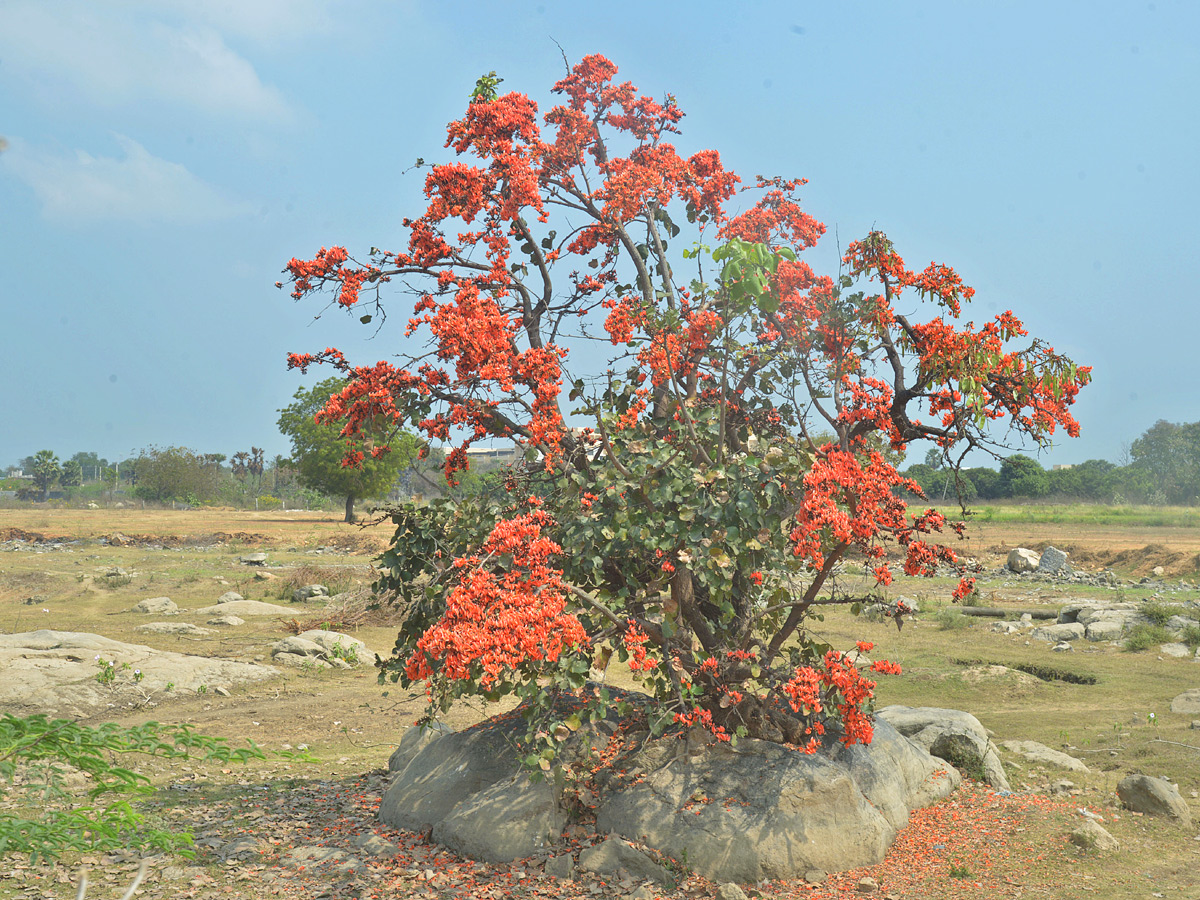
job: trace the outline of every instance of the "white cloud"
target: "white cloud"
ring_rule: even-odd
[[[70,2],[45,3],[11,2],[0,4],[0,50],[6,71],[16,73],[41,90],[65,89],[80,94],[90,102],[112,108],[157,101],[221,115],[230,115],[274,122],[290,120],[294,114],[279,89],[263,83],[253,65],[227,45],[219,30],[206,23],[167,21],[156,15],[159,6],[134,4],[116,5]]]
[[[204,222],[224,219],[253,212],[250,204],[229,199],[189,171],[186,167],[154,156],[136,141],[121,135],[113,135],[123,153],[123,158],[94,156],[78,149],[72,157],[40,153],[15,140],[9,151],[0,160],[0,167],[11,171],[31,187],[40,201],[45,218],[68,224],[85,224],[107,221],[125,221],[143,224]]]

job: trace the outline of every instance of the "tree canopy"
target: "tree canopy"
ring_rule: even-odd
[[[467,693],[496,698],[514,691],[544,712],[554,690],[583,688],[592,658],[611,648],[636,671],[659,703],[651,715],[655,729],[701,725],[723,740],[749,733],[812,751],[829,735],[849,744],[870,739],[871,674],[896,671],[887,661],[856,665],[869,646],[831,648],[808,628],[823,604],[879,601],[897,569],[914,576],[964,566],[936,535],[962,528],[931,509],[910,514],[900,494],[920,491],[890,460],[914,442],[928,441],[949,460],[992,442],[988,426],[1000,420],[1037,445],[1060,428],[1079,433],[1069,409],[1090,373],[1027,332],[1010,310],[976,324],[962,315],[974,292],[944,263],[910,270],[886,235],[876,230],[847,246],[838,274],[818,275],[802,257],[826,229],[799,204],[803,179],[758,177],[745,184],[712,149],[684,155],[675,148],[683,113],[670,93],[660,102],[641,94],[603,56],[588,56],[553,86],[562,101],[544,113],[523,93],[497,94],[495,75],[481,79],[463,115],[446,129],[454,161],[425,166],[426,210],[405,222],[407,246],[356,257],[339,245],[287,263],[287,277],[296,299],[323,292],[363,321],[379,320],[395,292],[415,298],[400,361],[355,365],[336,349],[290,355],[292,367],[329,363],[349,379],[319,414],[351,436],[384,422],[410,424],[433,440],[452,443],[444,468],[449,480],[469,466],[468,448],[485,439],[508,438],[524,448],[529,464],[511,470],[504,500],[400,510],[384,583],[402,590],[410,610],[387,673],[403,683],[425,683],[434,713]],[[865,564],[871,583],[847,582],[837,574],[848,557]],[[530,730],[548,745],[534,760],[553,759],[555,727]],[[973,589],[966,572],[955,596]]]
[[[293,402],[279,412],[278,427],[291,441],[293,461],[301,482],[315,490],[346,498],[345,521],[353,522],[355,500],[385,495],[395,484],[400,472],[412,462],[417,452],[416,441],[411,434],[399,433],[388,423],[359,420],[349,437],[322,411],[347,390],[347,379],[334,377],[322,381],[308,389],[300,389],[293,395]],[[342,465],[348,452],[356,464]]]

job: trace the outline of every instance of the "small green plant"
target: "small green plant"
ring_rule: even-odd
[[[97,655],[94,660],[97,662],[98,670],[95,676],[98,683],[105,686],[110,686],[116,681],[116,667],[114,663],[103,658]]]
[[[116,763],[117,758],[130,754],[180,759],[191,758],[227,762],[266,757],[251,741],[246,748],[233,748],[224,739],[195,734],[188,725],[161,725],[155,721],[132,727],[107,724],[92,728],[64,719],[51,720],[42,714],[21,718],[5,713],[0,716],[0,778],[11,786],[7,796],[16,802],[0,814],[0,856],[12,853],[28,854],[31,861],[56,858],[66,851],[100,851],[121,848],[174,852],[193,857],[191,835],[150,828],[124,797],[131,794],[150,794],[154,789],[147,777]],[[93,786],[87,792],[88,803],[78,806],[63,787],[63,777],[74,770],[87,774]]]
[[[970,625],[970,618],[958,610],[951,608],[944,608],[937,611],[934,620],[942,631],[963,629]]]
[[[1155,626],[1166,626],[1168,622],[1177,612],[1176,608],[1158,601],[1148,600],[1141,605],[1139,612]]]
[[[197,689],[197,693],[202,694],[206,694],[208,691],[208,685],[201,683]]]
[[[357,649],[352,645],[344,645],[339,641],[334,643],[333,647],[330,649],[329,654],[332,658],[339,659],[351,665],[356,665],[359,661]]]
[[[1128,632],[1123,645],[1126,650],[1132,652],[1139,652],[1173,640],[1173,634],[1161,625],[1149,625],[1144,623],[1136,625]]]
[[[1200,646],[1200,625],[1187,625],[1182,629],[1181,640],[1194,654]]]
[[[949,868],[949,876],[952,878],[965,879],[973,877],[972,872],[964,865],[952,863]]]

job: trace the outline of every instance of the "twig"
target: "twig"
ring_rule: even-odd
[[[1200,751],[1200,747],[1195,746],[1173,741],[1161,739],[1151,739],[1149,743],[1160,743],[1169,744],[1195,750]]]

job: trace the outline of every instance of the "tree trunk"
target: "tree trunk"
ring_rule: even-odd
[[[344,521],[347,523],[353,523],[356,521],[354,513],[354,508],[355,496],[352,494],[348,494],[346,500]]]

